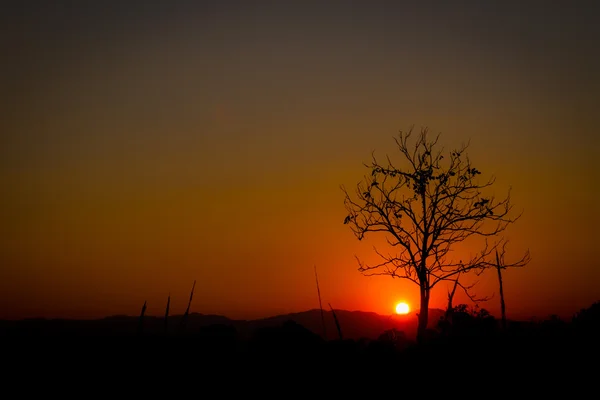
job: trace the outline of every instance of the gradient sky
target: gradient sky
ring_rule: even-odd
[[[340,184],[352,188],[362,177],[371,154],[393,154],[393,134],[414,124],[442,133],[442,144],[451,148],[471,139],[470,157],[485,176],[497,175],[496,195],[502,195],[511,184],[516,208],[525,214],[507,233],[514,256],[529,247],[534,260],[524,269],[505,272],[505,292],[508,317],[521,318],[554,314],[568,316],[600,299],[600,264],[598,260],[599,148],[599,26],[592,2],[368,1],[136,1],[21,2],[2,9],[2,56],[0,142],[0,319],[42,316],[88,318],[116,314],[136,314],[147,299],[149,314],[161,314],[170,292],[173,312],[183,312],[193,281],[198,280],[192,311],[238,318],[255,318],[319,307],[312,266],[318,267],[323,301],[339,308],[391,314],[398,300],[418,307],[418,288],[409,282],[360,275],[354,256],[375,261],[371,248],[383,238],[359,242],[342,222],[346,215]],[[481,277],[476,294],[496,296],[482,306],[499,316],[497,277],[492,270]],[[433,292],[431,307],[445,307],[446,291]]]

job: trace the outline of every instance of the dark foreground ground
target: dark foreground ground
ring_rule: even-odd
[[[3,387],[5,391],[25,398],[58,394],[62,398],[147,397],[249,397],[348,397],[409,394],[430,397],[448,396],[457,397],[516,397],[597,396],[600,377],[600,307],[595,304],[592,310],[568,322],[552,319],[533,324],[512,324],[503,330],[492,317],[480,318],[467,315],[455,315],[454,322],[429,331],[424,341],[418,344],[406,337],[403,332],[392,330],[384,332],[376,340],[323,340],[320,336],[292,321],[273,327],[259,329],[249,338],[240,338],[234,326],[216,324],[197,330],[169,336],[133,333],[119,336],[63,334],[59,335],[8,335],[2,338]]]
[[[197,390],[236,391],[244,381],[272,389],[285,382],[295,388],[322,387],[335,387],[339,390],[349,390],[353,387],[374,385],[378,388],[399,385],[403,382],[426,382],[428,388],[433,389],[447,381],[455,385],[500,385],[506,387],[528,388],[539,393],[568,388],[572,394],[600,380],[598,331],[573,329],[567,325],[523,332],[517,328],[505,332],[493,331],[454,332],[446,335],[431,331],[427,342],[420,344],[410,341],[397,332],[388,332],[376,340],[325,340],[292,321],[279,327],[258,332],[251,340],[238,340],[230,326],[214,326],[201,332],[169,337],[154,336],[88,337],[67,336],[61,337],[29,337],[13,338],[3,343],[3,365],[19,376],[41,381],[60,382],[85,382],[89,385],[106,387],[120,383],[131,385],[138,381],[140,394],[160,385],[200,385]],[[28,388],[33,391],[40,388],[35,386]]]

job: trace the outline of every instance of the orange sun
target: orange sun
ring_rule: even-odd
[[[395,310],[397,314],[408,314],[410,310],[410,309],[407,303],[401,302],[397,304]]]

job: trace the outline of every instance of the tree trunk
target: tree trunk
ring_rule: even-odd
[[[418,317],[417,342],[422,343],[425,337],[425,333],[428,325],[429,297],[429,289],[422,287],[420,291],[420,311]]]

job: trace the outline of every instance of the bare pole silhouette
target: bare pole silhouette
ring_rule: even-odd
[[[491,265],[489,261],[498,244],[488,244],[488,239],[496,236],[505,230],[509,224],[516,222],[521,215],[511,216],[513,208],[509,191],[506,197],[500,199],[485,193],[495,182],[495,178],[479,181],[481,172],[473,166],[466,152],[468,144],[447,152],[438,146],[439,135],[429,140],[427,128],[423,128],[414,143],[409,143],[413,128],[406,132],[401,132],[394,140],[402,161],[402,166],[396,166],[388,155],[385,163],[380,163],[373,153],[371,164],[364,164],[370,171],[357,185],[353,196],[342,186],[345,196],[344,204],[348,213],[344,221],[360,241],[369,233],[381,232],[386,238],[391,251],[387,253],[374,249],[382,261],[368,266],[357,257],[360,272],[366,275],[386,275],[396,278],[406,279],[418,285],[420,292],[420,308],[418,323],[418,339],[423,338],[428,322],[429,303],[431,291],[440,282],[453,281],[469,295],[469,286],[465,286],[455,277],[470,272],[481,273]],[[453,258],[453,249],[459,244],[480,237],[484,244],[478,244],[480,250],[466,260]]]
[[[506,316],[506,310],[503,286],[502,270],[508,268],[517,268],[522,267],[529,263],[531,259],[529,251],[517,261],[512,263],[505,263],[506,248],[508,244],[508,241],[502,241],[502,245],[498,253],[498,245],[496,248],[495,255],[496,263],[491,265],[496,268],[498,276],[500,297],[501,315],[501,322],[503,330],[506,330],[507,325]]]
[[[180,327],[180,331],[183,332],[186,327],[190,309],[193,297],[196,281],[195,279],[192,287],[190,295],[188,304],[185,312],[181,320]]]
[[[320,310],[322,324],[323,334],[324,339],[327,340],[326,327],[325,323],[323,307],[322,306],[321,297],[318,279],[316,265],[314,265],[314,270],[315,276],[318,295]]]

